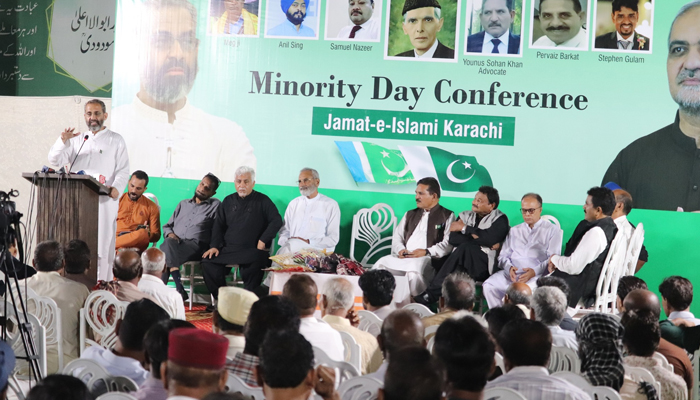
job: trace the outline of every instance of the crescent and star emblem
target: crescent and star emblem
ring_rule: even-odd
[[[405,165],[404,169],[398,172],[393,171],[386,167],[384,163],[383,162],[383,158],[388,158],[391,154],[385,151],[387,150],[383,150],[380,154],[383,156],[381,162],[382,167],[384,168],[388,175],[393,176],[399,178],[403,178],[409,171],[410,173],[410,168],[404,159],[404,165]]]
[[[449,164],[449,165],[446,170],[446,174],[449,180],[455,183],[465,183],[471,179],[475,174],[476,170],[470,167],[472,165],[465,161],[466,162],[460,163],[464,165],[465,169],[472,169],[472,175],[465,179],[459,179],[454,176],[452,172],[452,170],[453,166],[460,160],[456,160]]]

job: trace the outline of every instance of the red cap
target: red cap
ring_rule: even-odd
[[[229,343],[228,339],[223,336],[206,331],[194,328],[180,328],[172,330],[169,334],[168,360],[185,367],[190,367],[206,369],[221,369],[225,366],[226,360],[226,354],[228,349]]]

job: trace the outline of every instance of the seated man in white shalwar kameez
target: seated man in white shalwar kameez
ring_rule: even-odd
[[[284,254],[293,253],[303,249],[309,249],[324,250],[329,253],[334,251],[339,239],[340,209],[336,201],[318,192],[320,181],[318,172],[313,169],[305,168],[300,171],[298,183],[301,195],[290,202],[284,216],[284,225],[280,231],[278,244],[281,246],[277,254]]]
[[[393,234],[391,255],[383,257],[377,261],[374,267],[389,270],[393,275],[407,276],[409,283],[411,294],[416,295],[423,292],[432,278],[442,265],[446,257],[451,253],[453,246],[448,243],[450,225],[454,220],[453,212],[439,205],[440,191],[439,183],[435,178],[427,177],[418,181],[416,189],[416,203],[418,208],[406,212]]]
[[[563,232],[560,228],[546,220],[541,219],[542,207],[542,198],[538,194],[528,193],[521,198],[521,210],[524,222],[511,228],[498,259],[499,266],[503,270],[495,273],[484,282],[483,287],[484,296],[490,309],[503,305],[503,298],[509,285],[515,282],[525,283],[534,290],[537,279],[547,272],[547,267],[550,256],[561,254]]]

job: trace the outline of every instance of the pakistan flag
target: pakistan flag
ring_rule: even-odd
[[[401,151],[388,149],[378,145],[368,142],[346,141],[335,141],[353,177],[356,182],[365,182],[389,184],[401,184],[415,182],[410,169]]]
[[[481,166],[473,156],[457,155],[435,147],[415,146],[398,146],[405,158],[416,180],[426,177],[435,177],[440,183],[442,190],[461,192],[476,192],[481,185],[492,186],[492,180],[489,173],[485,167]]]

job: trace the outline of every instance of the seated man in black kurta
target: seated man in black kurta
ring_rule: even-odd
[[[201,265],[206,286],[210,293],[217,299],[218,289],[226,285],[226,277],[232,270],[226,265],[238,265],[245,289],[253,291],[260,286],[264,273],[262,269],[270,265],[268,248],[282,225],[282,219],[274,203],[265,195],[253,190],[255,183],[255,171],[248,167],[239,167],[235,173],[235,181],[236,192],[226,197],[218,208],[211,237],[211,248],[204,253]]]
[[[497,208],[499,203],[499,194],[495,188],[488,186],[482,186],[476,194],[470,211],[464,211],[459,214],[459,219],[451,224],[450,229],[449,243],[456,248],[452,252],[429,285],[427,290],[413,299],[417,302],[427,304],[437,302],[441,294],[442,284],[446,277],[453,272],[464,271],[476,281],[484,281],[490,276],[491,270],[496,257],[496,250],[492,247],[503,242],[509,231],[509,222],[507,216]]]
[[[569,300],[569,307],[575,307],[580,299],[583,299],[585,305],[590,306],[595,300],[595,289],[608,251],[618,229],[611,217],[616,204],[615,197],[610,189],[603,187],[595,187],[590,189],[584,207],[585,219],[579,223],[566,245],[564,255],[560,256],[554,255],[550,257],[548,268],[552,275],[564,279],[570,287]]]

